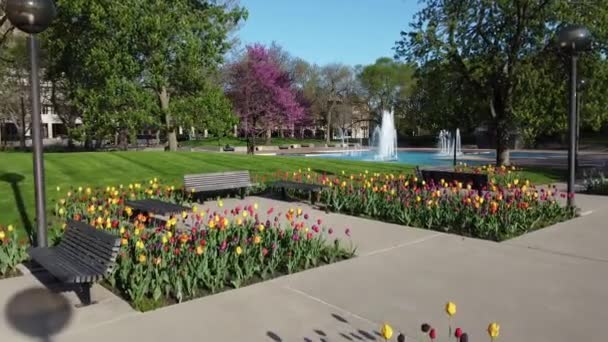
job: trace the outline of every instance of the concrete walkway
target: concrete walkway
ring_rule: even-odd
[[[262,211],[272,206],[283,211],[300,206],[314,218],[320,218],[341,235],[346,227],[351,228],[353,241],[358,247],[358,257],[347,261],[142,314],[133,312],[122,302],[103,290],[99,293],[106,296],[99,304],[83,309],[74,309],[71,322],[51,341],[380,341],[377,331],[382,321],[390,322],[395,329],[415,339],[421,323],[429,322],[437,328],[441,340],[445,340],[449,323],[442,307],[450,299],[458,304],[458,312],[452,322],[470,333],[471,341],[487,341],[485,328],[490,321],[501,322],[501,341],[606,341],[602,327],[608,320],[608,248],[608,198],[580,195],[579,202],[586,216],[499,244],[335,214],[326,214],[301,205],[260,198],[248,198],[245,203],[258,202]],[[4,307],[19,288],[30,286],[34,278],[26,277],[0,281],[0,304]],[[0,341],[30,340],[17,332],[6,322],[0,322]],[[225,200],[225,207],[230,208],[237,200]]]

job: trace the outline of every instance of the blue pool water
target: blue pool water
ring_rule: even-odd
[[[392,162],[414,165],[426,165],[430,166],[453,165],[453,158],[439,155],[435,152],[409,151],[399,151],[397,157],[398,159]],[[323,158],[330,158],[347,160],[366,161],[377,161],[373,152],[369,151],[363,151],[362,152],[324,153],[308,155],[306,157]],[[487,164],[495,159],[495,152],[477,152],[473,153],[465,153],[464,155],[458,156],[457,160],[463,162],[470,164]],[[513,151],[509,156],[514,159],[521,158],[532,158],[545,159],[562,158],[566,155],[561,153],[525,152],[521,152]]]

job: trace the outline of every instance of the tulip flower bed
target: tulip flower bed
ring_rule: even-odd
[[[9,225],[5,227],[0,224],[0,279],[19,275],[19,271],[15,267],[26,258],[26,245],[24,241],[19,241],[16,231],[12,225]]]
[[[321,220],[313,221],[300,209],[291,209],[284,213],[276,212],[272,209],[259,213],[257,203],[216,212],[209,212],[193,204],[192,211],[168,219],[164,225],[154,218],[134,213],[132,209],[123,205],[124,199],[155,198],[186,205],[183,193],[174,188],[161,186],[156,179],[148,185],[134,184],[124,187],[100,189],[81,188],[69,192],[67,196],[56,204],[56,214],[62,219],[71,218],[85,221],[97,227],[121,236],[122,245],[115,270],[108,279],[107,286],[131,302],[133,306],[141,310],[146,310],[233,288],[349,258],[354,256],[354,248],[342,244],[339,239],[333,239],[333,229],[322,227]],[[287,222],[287,227],[281,227],[280,220],[284,217]]]
[[[322,200],[327,206],[329,210],[368,217],[409,226],[430,229],[472,237],[497,241],[501,241],[575,217],[575,209],[561,206],[556,199],[567,195],[559,192],[555,188],[537,189],[528,181],[520,181],[514,169],[486,167],[479,168],[478,172],[488,172],[491,177],[487,190],[480,192],[472,190],[462,183],[452,183],[428,184],[410,175],[401,175],[370,173],[366,172],[355,175],[320,175],[308,172],[283,173],[276,176],[303,182],[315,182],[330,186],[322,194]]]

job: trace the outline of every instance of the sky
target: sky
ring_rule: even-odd
[[[323,64],[338,62],[350,65],[371,64],[379,57],[393,57],[394,53],[392,49],[400,36],[400,31],[408,29],[413,16],[420,7],[417,0],[241,0],[240,4],[248,9],[249,17],[237,33],[239,39],[242,45],[259,42],[265,44],[276,42],[292,55],[312,63]]]

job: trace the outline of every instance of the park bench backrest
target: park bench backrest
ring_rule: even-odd
[[[121,239],[117,236],[101,230],[96,229],[83,222],[77,221],[69,221],[64,235],[56,250],[67,258],[78,260],[81,265],[91,274],[107,275],[111,272],[116,260],[119,251]]]
[[[249,171],[233,171],[229,172],[209,173],[202,174],[186,175],[184,177],[184,184],[187,191],[203,192],[204,191],[213,191],[233,189],[246,188],[252,186]]]

